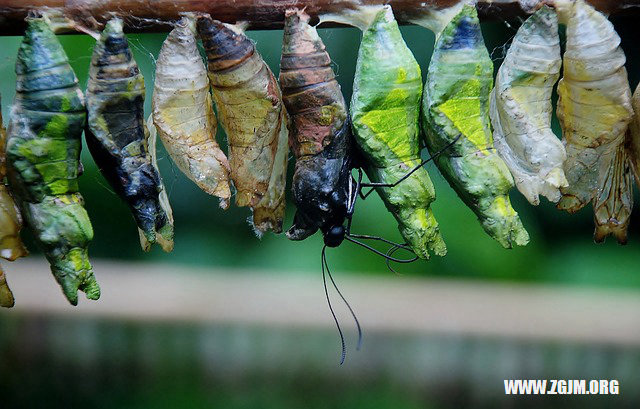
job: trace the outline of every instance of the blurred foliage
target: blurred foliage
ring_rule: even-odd
[[[595,246],[591,237],[593,228],[591,208],[587,208],[572,216],[558,211],[546,200],[536,208],[529,205],[516,190],[512,191],[512,200],[531,236],[531,243],[525,248],[505,250],[484,233],[474,217],[439,174],[433,163],[426,166],[434,181],[438,197],[433,207],[449,249],[448,256],[397,267],[400,273],[424,275],[531,281],[568,282],[589,285],[640,287],[637,266],[640,262],[640,230],[637,216],[632,218],[629,246],[620,246],[610,239],[604,244]],[[309,274],[319,274],[322,241],[319,233],[303,242],[290,242],[282,235],[267,234],[260,240],[255,238],[247,222],[249,209],[233,207],[225,212],[218,207],[217,200],[205,194],[179,172],[161,146],[158,159],[174,212],[176,224],[176,244],[173,253],[165,254],[156,248],[146,254],[140,250],[135,224],[126,207],[112,192],[96,168],[87,150],[83,151],[84,174],[79,181],[95,231],[95,238],[90,250],[92,257],[147,260],[238,269],[293,270]],[[351,28],[319,30],[334,61],[334,66],[346,98],[350,97],[360,32]],[[394,220],[377,196],[373,195],[365,201],[358,201],[352,230],[358,233],[378,235],[396,241],[400,239]],[[328,254],[331,267],[337,271],[367,272],[374,274],[390,274],[382,259],[348,242]],[[166,34],[136,34],[129,36],[131,46],[146,80],[148,97],[153,89],[154,62]],[[4,79],[0,84],[6,122],[15,85],[14,62],[20,38],[5,37],[0,52],[0,71]],[[66,35],[60,37],[83,87],[86,83],[94,39],[84,35]],[[406,25],[401,31],[425,73],[433,47],[434,35],[425,29]],[[483,24],[487,45],[498,66],[517,27],[501,22]],[[259,51],[277,76],[282,31],[252,31],[247,34],[257,42]],[[633,21],[628,19],[615,22],[623,37],[623,46],[628,54],[632,83],[636,83],[640,52],[634,44]],[[295,210],[289,199],[285,228],[290,226]],[[150,98],[146,99],[146,113],[150,113]],[[223,133],[219,129],[218,140],[224,141]],[[33,242],[27,238],[27,242],[34,251]]]

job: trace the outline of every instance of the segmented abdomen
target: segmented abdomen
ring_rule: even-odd
[[[272,72],[260,56],[253,43],[238,29],[202,15],[198,20],[198,30],[207,54],[209,75],[220,121],[228,137],[231,174],[236,190],[236,205],[249,206],[253,209],[253,224],[258,235],[269,229],[281,233],[285,206],[284,195],[288,146],[287,141],[286,112],[283,107],[280,90]]]
[[[308,24],[309,16],[297,9],[286,11],[283,44],[279,78],[285,107],[290,116],[290,126],[289,141],[297,160],[293,180],[292,190],[297,209],[293,225],[287,233],[288,239],[301,240],[321,229],[324,233],[333,226],[343,224],[348,209],[351,159],[351,131],[345,101],[330,64],[331,60],[315,28]]]
[[[432,155],[439,153],[435,161],[440,170],[459,196],[478,217],[485,231],[507,249],[514,245],[524,245],[528,243],[528,234],[510,203],[508,192],[513,185],[513,180],[507,166],[494,150],[489,117],[489,97],[492,86],[493,65],[483,40],[475,6],[465,5],[443,30],[438,37],[430,64],[423,99],[422,124],[426,134],[426,144]]]
[[[340,86],[330,65],[331,60],[315,28],[308,24],[309,17],[300,10],[286,12],[279,80],[285,105],[289,114],[291,123],[290,142],[296,157],[319,154],[329,144],[347,121],[347,110]]]
[[[626,58],[620,46],[620,38],[607,18],[582,0],[574,2],[558,2],[559,17],[567,25],[567,38],[563,76],[558,87],[559,98],[557,112],[562,128],[567,154],[564,170],[569,183],[568,187],[561,189],[563,196],[558,205],[560,209],[575,212],[590,202],[603,183],[619,145],[623,142],[626,129],[632,116],[631,95],[625,65]]]
[[[16,65],[17,81],[15,101],[11,113],[7,145],[7,160],[10,185],[20,202],[23,215],[50,263],[52,271],[70,302],[75,305],[78,299],[77,290],[85,291],[89,299],[99,299],[100,291],[89,262],[87,248],[93,236],[91,224],[84,208],[82,196],[78,192],[77,178],[81,169],[79,158],[81,146],[81,135],[85,120],[84,100],[66,56],[46,18],[28,19],[28,27],[19,51]]]
[[[155,83],[153,95],[153,121],[166,148],[179,169],[207,193],[220,197],[220,206],[227,209],[230,196],[229,179],[229,165],[226,157],[216,141],[217,122],[213,108],[207,71],[197,47],[195,35],[195,20],[184,17],[170,33],[164,43],[157,60]]]
[[[148,131],[144,123],[144,97],[145,93],[144,80],[132,55],[122,28],[122,20],[114,19],[108,22],[99,40],[94,48],[87,91],[87,108],[88,112],[87,143],[94,159],[105,177],[117,193],[129,206],[140,230],[141,247],[147,251],[152,243],[159,243],[165,251],[171,251],[173,247],[173,223],[171,211],[167,201],[163,200],[164,188],[158,171],[153,161],[154,152],[149,151]]]
[[[418,138],[419,131],[418,124],[422,83],[419,65],[403,40],[390,6],[381,6],[364,32],[358,55],[351,105],[351,112],[356,139],[367,160],[366,173],[373,182],[394,184],[421,163]],[[383,187],[377,189],[386,206],[398,222],[400,232],[416,254],[422,258],[429,258],[429,251],[439,255],[446,255],[446,247],[440,233],[438,224],[430,207],[435,198],[435,190],[427,172],[424,168],[420,168],[395,187]]]
[[[527,19],[518,31],[504,61],[497,74],[495,87],[491,95],[491,118],[494,129],[493,135],[496,149],[509,168],[521,193],[535,206],[539,203],[538,195],[545,195],[550,201],[557,202],[561,197],[559,189],[568,185],[563,169],[563,164],[566,157],[564,146],[551,130],[552,94],[554,84],[558,80],[561,63],[557,16],[553,9],[544,6],[540,10]]]

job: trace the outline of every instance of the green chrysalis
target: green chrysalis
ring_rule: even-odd
[[[17,76],[16,95],[8,129],[7,152],[8,175],[11,188],[20,203],[23,215],[49,262],[53,273],[70,303],[76,305],[78,301],[78,290],[84,291],[89,299],[99,299],[100,289],[95,279],[88,256],[88,246],[93,237],[93,230],[87,213],[83,206],[83,199],[78,190],[78,178],[82,168],[80,163],[81,137],[86,115],[83,95],[77,84],[77,79],[68,62],[67,56],[52,30],[47,17],[27,19],[28,26],[17,56],[16,71]]]
[[[403,40],[390,6],[383,6],[378,9],[368,27],[364,30],[358,56],[351,105],[351,112],[356,140],[367,161],[366,172],[372,182],[393,184],[401,179],[411,170],[421,163],[418,137],[419,133],[418,125],[422,84],[420,67]],[[446,246],[440,234],[439,227],[430,206],[435,199],[435,190],[427,172],[424,168],[420,168],[395,187],[382,187],[376,188],[387,208],[398,221],[399,229],[404,238],[418,256],[425,259],[429,258],[429,251],[441,256],[446,255]]]
[[[486,232],[507,249],[514,245],[527,245],[529,237],[511,203],[507,193],[515,183],[506,165],[494,149],[489,116],[489,97],[493,83],[493,64],[484,43],[475,6],[465,4],[438,35],[429,67],[423,100],[422,125],[426,135],[426,144],[431,153],[439,152],[453,142],[455,143],[436,157],[436,164],[449,183],[465,203],[477,216]]]

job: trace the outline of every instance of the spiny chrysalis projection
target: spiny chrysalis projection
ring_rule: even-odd
[[[620,47],[620,38],[607,18],[582,0],[571,1],[563,0],[556,3],[560,20],[566,25],[566,49],[563,59],[564,63],[563,76],[558,86],[559,99],[556,111],[562,127],[567,156],[564,169],[570,186],[561,189],[562,197],[558,204],[559,209],[574,213],[593,200],[595,223],[594,240],[601,241],[611,233],[622,243],[626,242],[626,233],[631,207],[632,186],[624,169],[629,167],[626,151],[623,147],[626,132],[633,113],[631,102],[631,93],[624,64],[626,60],[624,53]]]
[[[331,60],[315,28],[308,24],[309,17],[298,9],[286,11],[282,53],[279,78],[285,106],[290,116],[290,143],[296,158],[295,172],[293,178],[292,192],[297,209],[293,225],[286,234],[290,240],[301,240],[313,234],[319,229],[325,234],[333,227],[342,225],[347,215],[350,200],[349,189],[351,178],[351,128],[344,98],[331,66]]]
[[[158,170],[154,162],[155,149],[150,151],[150,145],[155,146],[155,141],[150,142],[150,136],[144,121],[143,109],[145,92],[144,80],[133,57],[126,38],[123,32],[122,20],[116,18],[109,21],[95,46],[92,58],[87,89],[87,103],[88,117],[86,137],[89,149],[101,172],[120,197],[129,205],[139,229],[141,246],[146,252],[152,243],[157,243],[166,251],[173,250],[173,222],[171,209],[166,198],[166,193]]]
[[[435,158],[435,162],[442,173],[460,197],[477,216],[485,231],[505,248],[510,248],[514,245],[527,245],[529,237],[517,214],[511,205],[508,193],[514,182],[507,166],[494,149],[489,116],[489,97],[492,87],[493,64],[484,43],[475,6],[465,4],[438,35],[429,67],[423,100],[422,125],[426,135],[426,143],[429,151],[433,154],[454,143]]]
[[[6,133],[3,126],[2,116],[0,112],[0,257],[12,261],[20,257],[26,256],[28,253],[21,240],[19,235],[22,227],[22,217],[18,207],[13,198],[6,181],[7,172],[6,165]],[[13,295],[6,281],[4,273],[0,267],[0,307],[13,307],[14,303]]]
[[[553,202],[557,202],[561,196],[559,188],[569,186],[563,171],[563,164],[566,157],[564,146],[551,130],[552,96],[553,87],[559,78],[561,62],[557,15],[553,9],[544,6],[525,21],[518,31],[498,72],[495,86],[491,94],[490,107],[491,120],[494,128],[494,141],[496,149],[509,168],[515,180],[516,186],[529,202],[535,205],[539,205],[539,195],[543,195]]]
[[[88,256],[88,246],[93,237],[93,230],[87,213],[83,206],[84,201],[78,190],[78,177],[82,169],[80,161],[81,137],[86,115],[83,95],[77,84],[77,79],[68,62],[67,57],[45,17],[28,19],[26,32],[18,53],[16,67],[17,80],[16,93],[8,130],[7,151],[7,169],[11,190],[16,195],[26,222],[51,265],[51,270],[71,304],[76,305],[78,301],[78,290],[84,291],[89,299],[96,300],[100,295],[100,289],[95,279]]]
[[[236,191],[236,205],[241,206],[250,206],[253,211],[253,225],[258,235],[270,230],[281,233],[285,207],[285,194],[288,142],[287,121],[280,90],[271,71],[257,51],[253,42],[236,27],[213,20],[208,16],[199,16],[197,23],[197,28],[208,58],[208,68],[213,94],[221,124],[227,134],[231,175]]]
[[[153,100],[153,122],[164,145],[174,162],[182,172],[207,193],[219,197],[221,207],[227,209],[229,202],[230,194],[229,179],[229,165],[226,157],[216,141],[217,122],[213,108],[207,71],[197,47],[195,32],[195,19],[184,16],[169,34],[163,45],[157,60]]]
[[[419,65],[403,40],[390,6],[380,6],[375,9],[367,26],[364,30],[357,61],[351,104],[351,113],[355,138],[366,160],[365,170],[371,182],[393,184],[400,180],[421,163],[419,143],[419,128],[418,124],[422,89],[422,79]],[[441,256],[446,255],[446,246],[441,236],[438,224],[430,207],[435,198],[435,190],[427,172],[424,168],[420,168],[394,187],[381,187],[375,188],[388,209],[396,218],[400,232],[415,254],[421,258],[428,259],[431,252]]]

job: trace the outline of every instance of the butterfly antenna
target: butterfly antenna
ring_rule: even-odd
[[[327,302],[329,308],[337,328],[340,337],[341,345],[341,355],[340,366],[344,363],[346,356],[346,346],[344,336],[338,320],[331,303],[328,291],[326,278],[325,267],[328,271],[328,266],[326,266],[326,255],[325,257],[326,244],[322,250],[321,262],[322,270],[322,274],[324,290]]]
[[[404,245],[400,245],[396,244],[387,251],[386,256],[390,257],[398,250],[402,248],[405,249]],[[385,261],[386,264],[388,269],[395,274],[400,276],[403,274],[398,273],[393,267],[392,269],[389,258],[388,257]]]
[[[400,249],[400,248],[412,252],[411,248],[405,243],[403,244],[397,243],[379,236],[368,235],[358,234],[349,234],[350,237],[358,239],[363,239],[380,241],[391,245]]]
[[[416,261],[420,257],[416,256],[410,259],[401,259],[393,257],[374,248],[349,236],[345,236],[345,239],[353,243],[365,248],[374,253],[384,258],[389,261],[399,263],[410,263]],[[407,247],[405,250],[410,251]],[[395,244],[395,245],[402,246],[402,245]]]
[[[333,277],[326,260],[325,246],[323,249],[322,255],[324,264],[325,264],[327,273],[331,281],[334,288],[341,298],[349,310],[356,324],[357,329],[358,333],[358,340],[356,350],[360,351],[362,343],[363,335],[360,323],[354,311],[344,296],[339,289]]]

